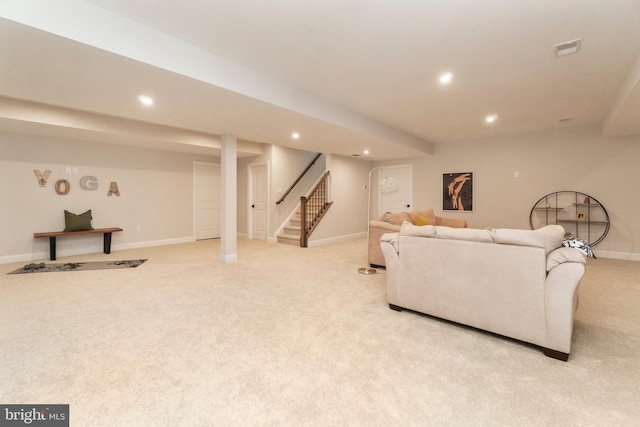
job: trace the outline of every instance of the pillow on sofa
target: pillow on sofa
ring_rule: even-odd
[[[427,237],[434,237],[436,234],[436,230],[435,226],[431,225],[423,226],[418,226],[411,223],[405,220],[402,225],[400,231],[401,236]]]
[[[414,215],[419,215],[429,220],[431,224],[429,225],[437,225],[436,215],[435,214],[433,209],[430,209],[426,211],[418,211],[414,212]],[[414,223],[415,225],[415,220]]]
[[[427,218],[419,214],[415,214],[412,219],[414,221],[412,221],[414,225],[419,226],[436,225]]]
[[[525,246],[530,246],[543,248],[547,254],[553,250],[561,246],[565,233],[564,227],[558,225],[548,225],[535,230],[513,229],[495,229],[491,232],[495,243]]]
[[[405,221],[412,222],[411,218],[409,213],[405,212],[392,213],[390,212],[385,212],[380,220],[391,224],[400,226]]]
[[[92,217],[91,210],[89,210],[81,214],[77,215],[66,210],[64,211],[65,217],[65,232],[72,231],[79,231],[92,230],[93,228],[91,224]]]
[[[390,224],[397,225],[401,225],[401,222],[398,222],[394,214],[390,212],[385,212],[380,219],[381,221],[386,222]]]
[[[443,226],[435,226],[436,234],[436,238],[442,239],[461,240],[480,242],[493,243],[493,239],[491,231],[482,229],[464,228],[455,228]]]

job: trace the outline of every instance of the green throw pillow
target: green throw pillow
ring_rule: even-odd
[[[77,231],[92,230],[93,228],[91,224],[92,216],[90,210],[78,215],[71,213],[66,210],[64,211],[65,217],[65,232],[73,231]]]

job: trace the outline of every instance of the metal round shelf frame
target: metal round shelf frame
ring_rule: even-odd
[[[559,224],[564,226],[567,232],[577,238],[582,238],[588,241],[590,246],[595,246],[603,240],[609,231],[610,225],[609,215],[603,205],[595,198],[585,193],[574,191],[558,191],[544,196],[535,203],[530,213],[530,226],[532,230],[550,224]],[[580,236],[580,231],[586,227],[587,239]],[[591,242],[592,227],[596,232],[597,238]],[[538,227],[534,226],[534,219],[538,219]],[[569,232],[570,227],[574,227],[574,233]],[[594,219],[592,214],[596,214]],[[544,216],[540,215],[541,211]]]

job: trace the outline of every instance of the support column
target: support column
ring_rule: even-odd
[[[220,258],[221,263],[227,263],[236,262],[238,258],[237,251],[237,139],[235,135],[223,134],[221,138],[221,231]]]

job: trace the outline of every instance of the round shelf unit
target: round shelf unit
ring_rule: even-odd
[[[587,241],[592,247],[601,242],[608,233],[610,226],[609,216],[603,205],[590,195],[575,191],[558,191],[547,195],[539,199],[534,205],[530,214],[530,223],[531,229],[536,229],[549,224],[558,224],[563,226],[568,235]]]

